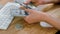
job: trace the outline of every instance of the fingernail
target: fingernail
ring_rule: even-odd
[[[24,4],[27,4],[27,2],[24,2]]]

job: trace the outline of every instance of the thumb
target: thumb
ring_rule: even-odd
[[[26,0],[28,1],[24,2],[24,4],[28,4],[32,1],[30,0]]]

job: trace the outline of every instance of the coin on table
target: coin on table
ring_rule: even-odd
[[[16,24],[15,26],[16,30],[22,30],[24,28],[23,25],[24,24]]]

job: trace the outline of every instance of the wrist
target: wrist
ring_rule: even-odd
[[[43,21],[47,21],[49,17],[49,16],[46,12],[43,17]]]
[[[44,17],[44,20],[42,21],[47,21],[45,22],[51,21],[51,20],[53,16],[51,14],[47,14],[47,12]]]

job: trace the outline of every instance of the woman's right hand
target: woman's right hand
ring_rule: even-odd
[[[58,0],[27,0],[27,1],[23,3],[28,4],[31,2],[33,2],[33,4],[37,6],[41,4],[45,4],[49,3],[58,2]]]

